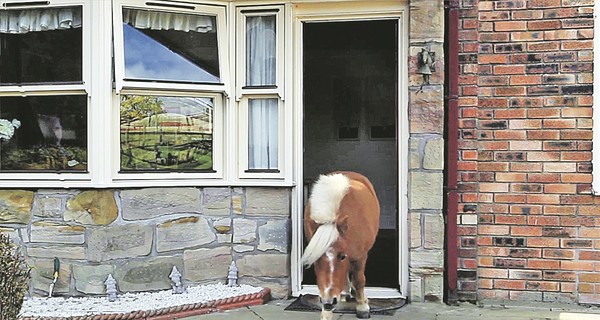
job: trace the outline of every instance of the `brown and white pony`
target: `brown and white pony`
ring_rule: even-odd
[[[334,306],[342,299],[341,294],[351,285],[351,292],[355,294],[357,317],[363,319],[371,317],[367,298],[364,293],[365,277],[364,273],[368,252],[374,244],[379,227],[380,206],[374,188],[367,178],[355,172],[335,172],[327,175],[321,175],[314,185],[305,212],[305,234],[309,242],[303,254],[302,261],[305,266],[314,265],[322,305],[321,320],[327,320],[332,319]]]

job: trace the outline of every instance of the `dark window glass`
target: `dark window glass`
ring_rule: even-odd
[[[121,148],[121,171],[165,171],[169,172],[204,171],[212,170],[213,161],[212,157],[213,133],[213,116],[214,102],[213,98],[195,97],[178,97],[135,95],[122,95],[121,100],[120,114]]]
[[[68,7],[66,8],[34,9],[12,10],[0,11],[0,85],[4,85],[56,83],[82,83],[82,34],[81,7]]]
[[[184,14],[143,10],[123,9],[124,54],[125,58],[125,78],[129,80],[148,81],[159,81],[197,83],[220,83],[216,21],[214,16]]]
[[[87,171],[87,98],[84,94],[63,96],[0,97],[0,172],[30,171]]]

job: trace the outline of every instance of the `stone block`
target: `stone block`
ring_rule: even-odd
[[[218,239],[205,218],[199,217],[185,217],[178,219],[167,221],[157,225],[156,230],[156,250],[159,252],[163,252],[194,247],[210,243]]]
[[[443,86],[431,85],[425,87],[421,90],[410,90],[409,114],[410,130],[411,134],[422,133],[431,133],[442,134],[443,132],[444,117],[443,100]]]
[[[47,195],[46,195],[44,196],[39,196],[34,199],[33,214],[38,217],[49,218],[59,218],[62,216],[63,208],[63,198]]]
[[[53,280],[54,270],[54,259],[29,259],[28,261],[31,265],[32,268],[31,273],[31,286],[34,290],[38,290],[43,292],[48,293],[49,287]],[[68,293],[70,289],[71,265],[60,259],[59,275],[52,293],[62,293],[60,294]]]
[[[120,192],[123,219],[128,220],[143,220],[155,218],[164,215],[176,213],[198,213],[200,208],[200,191],[195,188],[145,188],[147,189],[129,190],[124,190]]]
[[[271,288],[271,297],[274,299],[285,299],[289,297],[291,292],[289,281],[286,279],[275,279],[247,277],[241,277],[238,282],[241,284],[249,285],[257,287],[267,288]]]
[[[284,254],[258,254],[256,255],[249,255],[237,260],[236,262],[239,270],[239,277],[247,276],[252,277],[289,277],[288,264],[288,256]]]
[[[213,222],[213,226],[215,230],[217,237],[218,244],[219,243],[231,243],[233,238],[232,235],[233,235],[231,223],[231,218],[223,218],[217,220]]]
[[[243,212],[243,188],[233,188],[232,195],[232,212],[235,214],[242,214]]]
[[[418,248],[422,246],[422,233],[421,218],[421,214],[417,212],[409,212],[409,228],[410,236],[409,234],[410,244],[410,248]]]
[[[233,248],[234,251],[240,253],[250,252],[255,250],[255,248],[254,246],[246,245],[234,245]]]
[[[152,229],[150,226],[129,224],[120,226],[106,227],[97,229],[93,229],[89,232],[88,243],[88,259],[92,261],[102,261],[125,258],[131,258],[139,256],[145,256],[150,254],[152,246]]]
[[[420,0],[418,1],[410,1],[410,15],[409,28],[410,32],[409,36],[412,41],[423,41],[434,40],[443,41],[445,29],[444,24],[444,5],[443,1],[435,0]]]
[[[85,227],[81,226],[75,226],[61,223],[46,221],[36,221],[31,226],[31,242],[49,243],[72,244],[83,244],[85,241]]]
[[[27,247],[27,254],[29,257],[42,258],[52,258],[57,257],[61,259],[86,259],[86,250],[84,247],[64,246],[44,246],[40,247]]]
[[[444,243],[444,234],[445,226],[444,219],[441,214],[424,214],[424,233],[423,231],[424,239],[424,249],[443,249]]]
[[[67,201],[67,209],[64,214],[64,221],[75,221],[82,224],[97,225],[107,225],[115,221],[118,215],[118,210],[113,191],[109,190],[90,190],[88,191],[84,191]]]
[[[444,278],[442,274],[435,274],[433,275],[428,275],[423,278],[424,282],[424,297],[426,301],[433,302],[442,302],[443,298]]]
[[[130,259],[122,265],[115,266],[115,272],[114,277],[117,282],[119,292],[140,291],[149,291],[171,289],[171,281],[169,277],[173,267],[176,266],[179,270],[183,270],[183,262],[181,256],[169,256],[167,257],[158,257],[139,260]]]
[[[256,187],[246,188],[246,214],[259,215],[263,215],[290,216],[290,190],[286,188]]]
[[[288,220],[273,220],[268,222],[264,225],[260,226],[258,230],[259,234],[259,239],[258,250],[262,251],[271,250],[275,250],[283,253],[287,253],[288,241]]]
[[[114,269],[112,265],[97,265],[93,266],[79,265],[73,265],[73,274],[76,290],[85,294],[105,294],[105,282],[109,274],[112,274]]]
[[[421,152],[420,143],[422,139],[417,138],[412,136],[409,140],[409,169],[420,169],[421,167]]]
[[[27,224],[31,221],[31,211],[33,203],[34,194],[32,191],[20,190],[0,190],[0,224],[6,223]]]
[[[227,278],[229,265],[231,264],[232,258],[230,247],[218,247],[213,249],[205,248],[190,250],[186,250],[183,255],[184,269],[183,275],[185,279],[194,282],[202,282],[210,280],[220,280],[225,282]]]
[[[424,301],[423,286],[421,277],[411,277],[409,281],[409,286],[410,294],[409,292],[410,301],[413,302],[420,302]]]
[[[18,230],[14,229],[15,228],[4,227],[0,227],[0,233],[7,234],[12,241],[17,244],[21,242],[20,240],[21,240],[19,236]]]
[[[257,221],[246,219],[233,219],[233,243],[251,243],[256,241]]]
[[[413,272],[427,273],[436,272],[443,270],[444,262],[443,250],[426,250],[428,251],[420,250],[410,250],[409,255],[409,266],[414,269]],[[429,270],[416,270],[418,269],[431,269]]]
[[[203,192],[204,194],[202,206],[204,214],[209,215],[229,215],[231,211],[232,201],[231,188],[204,188]]]
[[[444,170],[444,140],[441,138],[435,138],[427,141],[425,145],[424,155],[423,160],[423,169],[440,170]]]
[[[443,191],[443,174],[440,172],[409,172],[409,209],[415,210],[416,209],[425,209],[440,210],[442,209]]]

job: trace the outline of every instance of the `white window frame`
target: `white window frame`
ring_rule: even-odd
[[[112,181],[116,183],[148,185],[148,180],[153,180],[152,184],[156,184],[160,185],[164,184],[171,185],[173,181],[181,181],[192,180],[197,181],[203,179],[219,179],[223,178],[224,151],[224,134],[225,130],[224,113],[225,104],[221,93],[202,92],[188,92],[124,90],[119,94],[115,94],[112,122],[114,126],[113,131],[117,137],[111,141],[117,141],[112,146],[111,154],[112,166],[114,169],[112,173]],[[193,97],[199,97],[212,98],[214,103],[212,124],[213,128],[212,155],[212,170],[205,172],[154,172],[150,170],[146,172],[120,172],[121,149],[120,134],[120,94],[146,95],[154,96]]]
[[[285,135],[285,128],[291,131],[292,126],[286,126],[286,119],[291,118],[291,113],[286,106],[284,99],[285,85],[286,81],[284,71],[286,63],[286,58],[284,54],[285,42],[285,32],[284,23],[286,11],[284,5],[273,5],[247,6],[241,5],[236,7],[236,29],[235,36],[237,47],[235,58],[236,68],[236,100],[238,107],[238,153],[238,166],[237,170],[239,179],[285,179],[287,174],[286,165],[291,158],[287,156],[286,147],[292,143],[285,139],[291,139],[291,135]],[[276,80],[274,86],[256,87],[246,86],[246,18],[255,16],[275,16],[276,22]],[[248,104],[251,99],[267,99],[273,98],[278,100],[278,168],[274,170],[255,170],[249,169],[249,143],[248,139],[249,123]]]
[[[237,44],[236,59],[237,64],[236,73],[236,97],[239,102],[244,95],[253,94],[277,94],[280,99],[284,100],[284,68],[285,64],[284,53],[284,5],[266,5],[264,6],[240,6],[236,7],[236,20],[237,24],[236,33]],[[247,87],[246,84],[246,17],[265,16],[272,16],[274,14],[276,18],[276,77],[275,88]]]
[[[111,147],[112,158],[110,160],[112,164],[111,181],[113,185],[160,185],[182,185],[189,184],[192,180],[196,182],[206,179],[209,185],[211,179],[224,179],[224,157],[225,133],[227,129],[224,115],[227,104],[226,97],[230,95],[229,68],[229,51],[227,39],[230,33],[226,23],[226,5],[207,5],[201,1],[190,1],[186,2],[168,1],[122,0],[113,0],[113,20],[115,60],[115,91],[113,95],[113,109],[111,121],[115,138],[111,139],[114,143]],[[212,146],[213,170],[209,172],[151,172],[120,172],[120,132],[119,125],[120,94],[152,95],[157,96],[205,97],[214,98],[213,121],[213,142]],[[190,84],[166,81],[148,82],[125,80],[124,43],[122,23],[123,19],[122,14],[123,8],[128,8],[145,10],[150,9],[157,11],[176,13],[209,15],[216,17],[220,83],[208,84]],[[156,2],[158,6],[148,5]],[[170,5],[165,8],[161,5]]]
[[[96,153],[92,145],[92,137],[93,127],[91,110],[90,83],[91,59],[90,59],[92,36],[91,4],[84,0],[49,0],[42,4],[32,3],[28,1],[0,1],[1,10],[41,9],[48,8],[80,6],[82,11],[82,84],[53,84],[0,86],[0,96],[19,96],[23,97],[38,96],[50,96],[83,95],[87,96],[87,152],[87,172],[41,172],[19,173],[4,172],[0,173],[0,179],[3,185],[22,185],[31,187],[31,180],[39,181],[41,186],[52,181],[91,181],[93,173],[92,169],[96,161],[95,157]]]
[[[239,123],[238,127],[240,131],[238,140],[239,150],[239,175],[241,179],[246,178],[263,179],[267,178],[282,179],[285,177],[285,168],[284,153],[285,155],[284,141],[285,133],[284,128],[285,110],[283,101],[276,96],[272,95],[245,95],[239,105]],[[255,99],[277,99],[278,103],[278,169],[249,169],[249,101]]]
[[[165,1],[125,0],[113,0],[113,22],[115,62],[115,78],[116,92],[119,93],[124,89],[144,89],[190,91],[217,92],[227,94],[229,82],[229,64],[227,59],[229,50],[227,38],[229,34],[226,23],[226,6],[222,5],[207,5],[200,1],[191,2]],[[152,82],[125,80],[124,41],[122,24],[123,20],[122,9],[124,8],[160,11],[173,13],[194,14],[208,15],[216,17],[217,30],[217,39],[219,66],[219,76],[222,82],[211,84],[195,84],[177,83],[166,81],[160,81]],[[191,9],[184,9],[188,7]]]
[[[600,54],[598,54],[600,51],[600,2],[595,0],[594,7],[594,45],[593,50],[594,54],[593,85],[594,88],[593,93],[593,129],[592,166],[593,170],[592,175],[592,192],[596,195],[600,195]]]

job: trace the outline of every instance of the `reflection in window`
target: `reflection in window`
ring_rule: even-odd
[[[123,23],[125,68],[125,78],[131,80],[150,81],[155,80],[164,81],[211,83],[220,83],[217,41],[216,18],[212,16],[184,14],[130,9],[123,9]]]
[[[263,169],[270,170],[278,168],[278,99],[249,99],[249,106],[249,169]]]
[[[82,82],[82,7],[65,7],[63,8],[8,10],[0,10],[0,85],[51,83]]]
[[[246,85],[251,86],[255,86],[276,85],[276,36],[275,27],[276,17],[274,16],[250,16],[246,18],[246,26],[247,30],[246,39]]]
[[[197,97],[180,97],[129,95],[122,95],[120,107],[121,157],[121,171],[199,171],[212,170],[213,164],[212,154],[213,134],[213,114],[214,102],[213,98]]]
[[[83,95],[74,95],[72,96],[42,96],[20,97],[0,97],[0,161],[0,172],[29,171],[87,171],[87,97]]]

